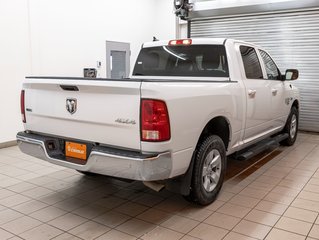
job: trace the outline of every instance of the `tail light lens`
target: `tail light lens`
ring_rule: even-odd
[[[25,107],[25,91],[23,90],[21,91],[20,100],[21,114],[23,123],[26,123]]]
[[[166,141],[170,139],[170,128],[169,117],[167,107],[165,102],[160,100],[142,99],[141,106],[141,140],[144,141],[155,142]]]

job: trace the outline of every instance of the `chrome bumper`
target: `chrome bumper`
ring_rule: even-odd
[[[17,142],[19,147],[22,152],[37,158],[42,159],[51,163],[80,171],[96,173],[109,176],[142,181],[150,181],[163,180],[169,178],[172,167],[171,154],[168,152],[152,154],[139,154],[128,151],[113,149],[109,152],[109,148],[97,147],[93,147],[91,152],[85,164],[79,164],[51,157],[47,150],[45,142],[47,137],[29,133],[21,132],[17,134]]]

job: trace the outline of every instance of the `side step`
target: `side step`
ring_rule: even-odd
[[[274,137],[265,139],[254,145],[246,149],[240,151],[234,154],[233,157],[238,160],[243,161],[253,157],[266,150],[274,146],[278,146],[279,142],[283,141],[284,139],[288,138],[288,134],[286,132],[285,134],[281,134]]]

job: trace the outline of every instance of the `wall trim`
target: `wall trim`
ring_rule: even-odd
[[[0,149],[4,148],[13,147],[11,146],[16,146],[17,145],[17,141],[16,140],[12,140],[14,141],[11,141],[0,143]]]

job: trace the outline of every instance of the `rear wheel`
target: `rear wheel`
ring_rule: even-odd
[[[224,144],[221,138],[215,135],[212,135],[208,137],[199,145],[198,150],[195,156],[190,195],[184,197],[188,200],[202,205],[207,205],[215,200],[222,186],[226,169],[226,152]]]
[[[288,134],[288,138],[287,138],[281,142],[281,144],[286,146],[290,146],[294,144],[296,140],[298,132],[298,119],[299,113],[296,107],[292,106],[291,111],[287,120],[287,122],[283,131],[283,133],[287,133]]]

